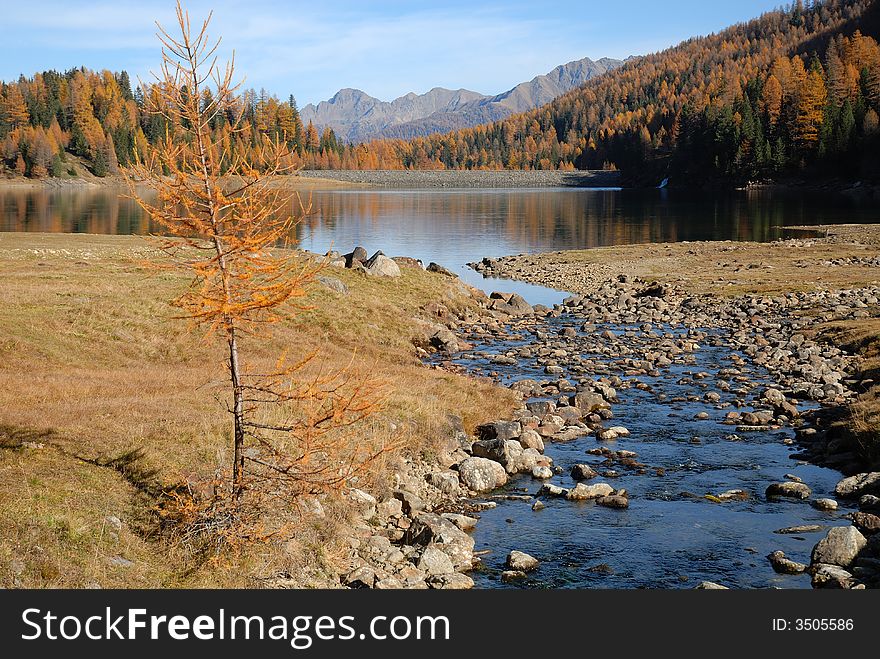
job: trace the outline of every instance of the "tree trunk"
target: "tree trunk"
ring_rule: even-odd
[[[234,422],[234,453],[233,476],[233,500],[237,502],[243,490],[244,458],[243,450],[244,438],[243,394],[241,385],[236,335],[234,326],[228,328],[229,364],[234,396],[233,408]]]

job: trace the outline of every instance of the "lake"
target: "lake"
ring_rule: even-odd
[[[311,194],[312,212],[296,229],[303,248],[317,252],[335,249],[345,252],[360,244],[370,253],[379,249],[391,256],[413,256],[426,264],[432,260],[458,273],[467,282],[488,290],[517,291],[532,303],[554,304],[564,297],[562,293],[519,282],[485,280],[465,264],[490,256],[635,243],[704,240],[772,240],[781,236],[783,227],[797,225],[872,222],[880,221],[877,204],[823,191],[756,190],[723,192],[694,192],[675,190],[562,189],[534,189],[453,190],[317,189]],[[135,203],[110,189],[0,190],[0,230],[116,234],[143,234],[155,230]]]

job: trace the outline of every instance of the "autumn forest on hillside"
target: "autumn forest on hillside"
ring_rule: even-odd
[[[704,38],[695,38],[663,52],[637,58],[538,109],[490,124],[409,140],[380,140],[362,144],[344,144],[328,127],[320,133],[313,124],[303,125],[293,94],[283,100],[263,90],[244,92],[240,105],[213,119],[211,127],[223,148],[256,164],[265,139],[281,141],[288,147],[285,166],[309,169],[620,169],[629,183],[654,185],[667,176],[675,183],[739,182],[801,176],[877,179],[880,172],[876,151],[880,143],[880,47],[877,42],[877,9],[873,0],[832,0],[806,4],[799,0],[790,6]],[[93,71],[80,68],[61,73],[48,71],[2,85],[0,97],[0,174],[39,178],[76,176],[72,161],[81,158],[96,177],[110,175],[144,157],[166,135],[165,121],[149,109],[162,101],[157,87],[132,81],[127,72]],[[246,130],[230,131],[240,113]],[[202,104],[212,103],[206,91]]]

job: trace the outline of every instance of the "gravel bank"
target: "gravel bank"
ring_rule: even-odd
[[[620,185],[619,172],[597,171],[564,172],[554,171],[454,171],[450,170],[430,171],[393,171],[389,170],[371,171],[338,170],[340,171],[300,171],[299,176],[306,178],[320,178],[355,184],[364,184],[386,188],[467,188],[471,189],[490,188],[601,187],[616,187]]]

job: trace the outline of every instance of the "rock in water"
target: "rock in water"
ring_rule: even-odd
[[[598,475],[590,466],[583,464],[575,464],[570,473],[571,476],[574,480],[579,481],[589,480],[596,477]]]
[[[506,565],[510,570],[525,572],[528,572],[537,569],[540,563],[539,560],[523,552],[514,550],[509,553],[507,558]]]
[[[614,490],[611,486],[605,483],[600,483],[593,485],[586,485],[583,483],[579,483],[565,495],[568,500],[575,501],[579,501],[595,499],[613,494]]]
[[[813,492],[806,484],[792,481],[787,482],[771,484],[766,491],[766,498],[791,498],[804,500],[809,498]]]
[[[463,461],[459,466],[459,476],[463,484],[470,489],[477,492],[484,492],[496,489],[506,484],[508,477],[507,473],[502,465],[489,459],[477,457],[472,457]]]
[[[808,566],[794,561],[786,557],[783,551],[776,550],[767,556],[775,572],[782,574],[800,574],[806,571]]]
[[[814,547],[812,554],[812,563],[819,563],[839,566],[845,568],[849,566],[867,544],[866,538],[854,526],[836,527],[829,530],[828,534]]]

